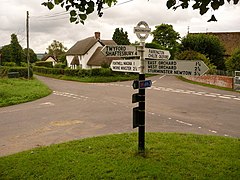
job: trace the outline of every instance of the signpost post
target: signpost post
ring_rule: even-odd
[[[140,115],[136,116],[139,118],[138,121],[138,132],[139,130],[138,137],[138,148],[139,152],[144,152],[145,150],[145,88],[139,88],[139,92],[138,94],[140,101],[139,99],[138,109],[137,107],[138,113]],[[151,30],[146,22],[142,21],[140,21],[134,29],[134,34],[135,32],[140,41],[139,51],[140,57],[141,66],[140,67],[139,78],[139,82],[143,81],[144,83],[145,79],[144,68],[145,61],[144,63],[145,58],[144,55],[145,41],[149,35],[151,31]]]

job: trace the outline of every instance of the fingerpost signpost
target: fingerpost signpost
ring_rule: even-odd
[[[145,150],[145,88],[139,88],[138,93],[138,107],[134,108],[133,111],[133,127],[138,127],[138,151],[140,152],[144,152]],[[134,29],[134,33],[136,34],[140,41],[139,51],[140,57],[140,66],[139,79],[139,83],[142,82],[144,83],[145,79],[145,68],[144,70],[145,62],[144,63],[145,58],[144,55],[145,41],[149,35],[151,31],[151,30],[146,22],[142,21],[140,21]],[[137,120],[135,119],[138,118]]]
[[[140,46],[120,45],[112,45],[103,47],[102,52],[105,56],[110,57],[120,57],[128,59],[112,60],[110,67],[112,71],[129,72],[139,73],[139,77],[138,80],[134,80],[132,85],[133,89],[138,89],[138,93],[134,93],[132,96],[132,103],[138,103],[138,107],[133,107],[133,128],[138,128],[138,150],[141,154],[145,152],[145,89],[152,86],[151,80],[145,80],[145,73],[150,74],[182,75],[200,76],[204,74],[209,69],[204,62],[199,60],[169,60],[170,56],[171,56],[168,50],[164,50],[148,48],[145,48],[145,41],[149,35],[151,31],[148,25],[145,21],[140,21],[134,29],[134,33],[136,34],[140,41]]]

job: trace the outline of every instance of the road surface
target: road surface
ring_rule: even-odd
[[[0,109],[0,156],[2,156],[37,147],[88,137],[108,134],[128,132],[137,132],[137,128],[132,130],[132,108],[137,106],[137,103],[132,105],[132,94],[138,92],[131,87],[133,81],[109,83],[83,83],[53,79],[45,77],[37,77],[46,84],[53,90],[52,94],[46,97],[32,102],[1,108]],[[240,93],[223,91],[200,86],[187,83],[179,80],[173,76],[155,76],[150,78],[153,83],[152,87],[146,90],[146,132],[178,132],[216,135],[230,137],[240,137]]]

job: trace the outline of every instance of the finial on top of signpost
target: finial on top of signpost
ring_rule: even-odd
[[[141,42],[144,42],[148,37],[151,31],[151,27],[150,29],[148,25],[145,21],[141,21],[136,25],[138,26],[134,27],[134,32],[137,36]]]

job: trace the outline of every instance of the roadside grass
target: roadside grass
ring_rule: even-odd
[[[37,79],[33,79],[29,80],[21,78],[14,78],[10,79],[6,78],[0,78],[0,107],[1,107],[22,103],[32,101],[48,95],[51,93],[51,90],[45,85],[38,80]]]
[[[239,92],[240,93],[239,91],[236,91],[230,88],[227,88],[214,85],[208,84],[197,82],[190,80],[187,79],[181,76],[177,76],[177,78],[185,82],[188,82],[189,83],[203,86],[217,89],[222,90],[228,91]]]
[[[0,179],[240,179],[240,141],[236,138],[232,138],[212,136],[172,133],[146,133],[146,150],[145,154],[137,154],[137,133],[126,133],[124,134],[110,135],[78,140],[46,147],[42,147],[0,158]]]

